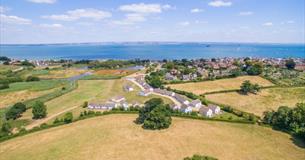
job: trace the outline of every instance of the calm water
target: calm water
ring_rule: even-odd
[[[12,58],[27,59],[58,59],[62,58],[69,59],[133,59],[137,58],[144,59],[176,59],[189,58],[187,59],[202,58],[227,57],[267,57],[282,58],[286,57],[305,58],[305,45],[303,44],[249,44],[221,43],[146,43],[120,43],[112,44],[64,44],[42,45],[0,45],[0,56],[7,56]]]

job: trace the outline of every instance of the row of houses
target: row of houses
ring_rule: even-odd
[[[128,109],[130,105],[127,103],[125,97],[121,96],[117,96],[110,99],[110,100],[105,103],[101,104],[91,103],[88,104],[88,109],[93,109],[108,110],[112,110],[113,108],[117,108],[122,107],[126,110]],[[138,105],[136,104],[131,104],[134,105]]]
[[[139,95],[143,96],[147,96],[152,93],[157,93],[162,95],[169,96],[173,98],[178,101],[181,105],[177,105],[173,106],[172,105],[173,109],[178,110],[185,113],[189,113],[194,112],[192,111],[198,112],[202,115],[207,117],[211,117],[213,116],[221,113],[220,107],[215,105],[210,105],[206,106],[202,105],[201,101],[199,99],[191,101],[191,103],[188,99],[181,95],[174,92],[161,89],[154,89],[146,83],[143,76],[139,76],[135,78],[135,81],[145,89],[141,91],[140,91]]]

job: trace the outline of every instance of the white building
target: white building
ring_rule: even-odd
[[[192,111],[192,107],[187,105],[182,105],[181,107],[181,111],[185,113],[191,113]]]
[[[202,116],[209,117],[209,118],[213,116],[213,112],[210,108],[206,107],[201,107],[199,110],[199,112]]]
[[[145,96],[145,97],[151,94],[151,91],[149,90],[143,90],[145,91],[140,91],[139,94],[141,96]]]
[[[210,108],[212,110],[213,114],[220,114],[221,112],[221,110],[219,106],[210,104],[209,103],[208,108]]]
[[[202,105],[201,101],[198,99],[197,100],[193,100],[190,104],[190,106],[194,107],[195,108],[200,109],[200,108]]]

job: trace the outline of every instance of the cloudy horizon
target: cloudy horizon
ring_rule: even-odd
[[[304,30],[305,26],[304,9],[305,2],[302,0],[271,0],[267,1],[261,0],[251,0],[247,1],[235,0],[191,0],[187,2],[182,0],[150,1],[152,0],[119,0],[115,2],[101,2],[97,0],[88,1],[72,0],[1,0],[0,7],[0,44],[32,44],[55,43],[76,43],[99,42],[193,42],[227,42],[250,43],[305,43],[305,35]]]

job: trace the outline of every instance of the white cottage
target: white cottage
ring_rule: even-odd
[[[213,114],[220,114],[221,112],[221,110],[219,106],[210,104],[209,103],[208,108],[210,108],[212,110]]]
[[[185,113],[191,113],[192,111],[192,107],[191,107],[187,105],[182,105],[181,107],[181,111]]]
[[[195,108],[200,109],[200,108],[202,105],[201,101],[198,99],[197,100],[193,100],[190,104],[190,106],[194,107]]]
[[[202,116],[209,117],[209,118],[213,116],[213,112],[210,108],[206,107],[201,107],[199,110],[199,112]]]

